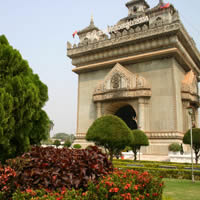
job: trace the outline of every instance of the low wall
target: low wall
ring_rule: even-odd
[[[170,154],[168,155],[169,157],[170,162],[186,163],[191,163],[192,159],[191,158],[191,154],[185,154],[181,155],[180,153],[176,154]],[[193,154],[193,163],[195,163],[195,154]]]

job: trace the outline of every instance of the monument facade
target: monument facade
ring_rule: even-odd
[[[168,145],[174,142],[181,143],[184,133],[189,127],[189,123],[190,119],[187,110],[190,105],[193,109],[193,123],[198,125],[198,109],[199,105],[198,86],[200,71],[200,54],[193,40],[189,35],[180,20],[178,12],[172,4],[166,4],[161,0],[155,8],[150,8],[148,4],[145,0],[133,0],[126,3],[128,10],[128,16],[120,20],[116,25],[108,27],[106,31],[102,31],[94,25],[93,19],[91,19],[90,25],[77,33],[80,40],[79,45],[67,43],[67,56],[72,59],[72,63],[75,67],[72,71],[78,74],[78,95],[77,128],[76,139],[82,146],[87,145],[85,138],[86,133],[91,124],[99,117],[109,114],[114,114],[124,119],[128,126],[142,129],[147,135],[150,142],[150,146],[143,149],[143,153],[148,154],[161,154],[163,155],[168,153]],[[132,122],[126,119],[132,117]]]

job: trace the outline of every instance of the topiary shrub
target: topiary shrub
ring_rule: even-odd
[[[87,132],[86,139],[95,143],[96,145],[104,147],[108,151],[110,156],[110,161],[111,159],[112,161],[113,155],[117,154],[125,148],[134,138],[132,134],[131,135],[131,131],[128,127],[125,122],[118,117],[113,115],[108,115],[99,118],[93,122],[93,123],[90,127]]]
[[[135,129],[137,130],[132,130],[132,133],[134,137],[134,139],[131,143],[130,146],[134,154],[134,160],[137,160],[137,154],[139,151],[142,145],[143,146],[148,146],[149,144],[148,138],[145,133],[141,130]]]
[[[43,147],[33,147],[31,151],[25,154],[20,158],[23,162],[16,162],[15,159],[10,162],[12,166],[16,169],[17,175],[16,179],[20,189],[23,191],[29,188],[35,189],[44,188],[52,190],[56,190],[65,187],[70,189],[75,187],[75,189],[80,188],[86,189],[89,181],[96,183],[101,176],[105,175],[113,169],[111,162],[107,158],[106,154],[102,153],[101,150],[95,146],[88,149],[81,150],[75,149],[66,149],[68,148],[59,149],[51,147],[41,148]]]
[[[75,149],[81,149],[83,147],[79,144],[74,144],[73,147]]]
[[[69,148],[71,146],[72,142],[69,140],[67,140],[65,141],[63,146]]]
[[[181,145],[177,143],[173,143],[169,145],[168,150],[173,152],[177,152],[181,151]]]
[[[56,140],[53,142],[53,146],[54,145],[58,148],[61,144],[62,143],[58,140]]]
[[[193,128],[192,131],[193,144],[192,146],[195,154],[195,158],[196,164],[197,164],[200,157],[200,128]],[[188,130],[185,134],[183,138],[183,143],[185,144],[189,144],[190,146],[191,142],[191,139],[190,130]]]

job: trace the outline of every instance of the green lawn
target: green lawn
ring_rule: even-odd
[[[164,179],[165,185],[164,192],[164,196],[169,198],[166,199],[173,200],[200,200],[200,181],[193,183],[189,180],[171,179]]]

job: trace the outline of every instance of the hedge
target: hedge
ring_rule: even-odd
[[[131,169],[136,170],[142,172],[147,171],[153,175],[156,176],[160,176],[164,178],[184,179],[191,179],[191,170],[179,169],[166,169],[160,168],[144,167],[132,166],[122,165],[118,165],[114,164],[114,167],[121,169]],[[200,180],[200,171],[194,171],[195,180]]]
[[[176,167],[177,169],[181,169],[190,168],[191,166],[191,164],[185,163],[177,163],[167,162],[151,161],[141,161],[125,160],[113,160],[113,164],[116,166],[120,165],[124,165],[125,166],[130,164],[137,165],[143,165],[144,167],[153,168],[160,168],[162,166]],[[194,164],[194,168],[199,169],[200,171],[200,165],[198,165]]]

